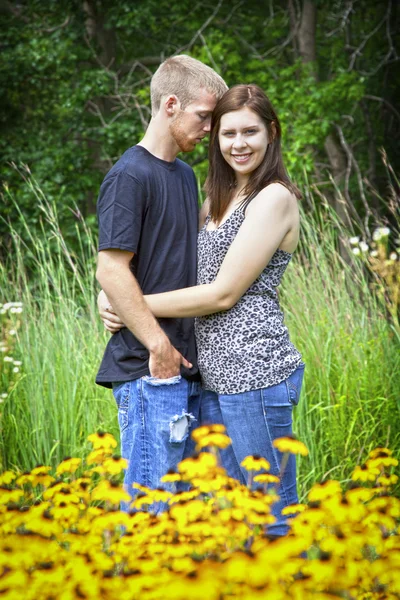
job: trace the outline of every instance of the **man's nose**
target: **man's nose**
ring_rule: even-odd
[[[207,118],[204,124],[203,129],[206,133],[209,133],[211,129],[211,116]]]

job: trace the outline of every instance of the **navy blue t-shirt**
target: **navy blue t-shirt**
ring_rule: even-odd
[[[97,206],[99,229],[99,250],[116,249],[126,250],[135,253],[130,266],[144,294],[159,293],[196,285],[196,252],[198,221],[198,196],[196,179],[192,168],[179,159],[169,162],[157,158],[141,146],[134,146],[126,151],[106,176],[101,186]],[[126,327],[112,335],[107,345],[96,379],[97,384],[109,387],[115,382],[130,381],[149,374],[148,361],[149,355],[147,350]],[[188,379],[199,379],[197,365],[194,332],[194,320],[190,318],[161,318],[158,322],[176,349],[194,365],[191,370],[181,367],[181,374]]]

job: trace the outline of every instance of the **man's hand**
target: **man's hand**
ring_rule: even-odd
[[[97,302],[98,309],[100,317],[103,322],[105,328],[110,332],[114,334],[118,332],[122,328],[126,326],[122,321],[116,314],[113,309],[109,301],[107,296],[103,290],[101,290],[98,295]]]
[[[190,369],[193,365],[189,362],[173,347],[168,340],[163,346],[152,351],[150,350],[149,363],[150,376],[160,379],[167,379],[180,374],[180,368],[181,364]]]
[[[166,379],[180,374],[180,364],[190,369],[192,366],[171,344],[167,339],[164,344],[150,352],[149,363],[149,368],[151,376],[160,379]],[[104,290],[101,290],[98,295],[97,304],[100,317],[103,322],[105,328],[112,333],[116,333],[125,326],[121,319],[117,316],[112,307]]]

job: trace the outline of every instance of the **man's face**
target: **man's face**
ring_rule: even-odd
[[[209,133],[211,126],[211,115],[217,101],[215,96],[204,89],[201,89],[196,100],[191,103],[183,110],[178,108],[170,124],[170,132],[180,150],[184,152],[191,152],[200,141]]]

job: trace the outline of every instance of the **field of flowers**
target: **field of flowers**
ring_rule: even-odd
[[[1,600],[135,600],[223,600],[232,598],[276,600],[331,599],[379,600],[400,598],[400,500],[391,495],[390,490],[398,477],[392,473],[398,462],[387,447],[371,451],[365,464],[355,468],[345,490],[335,479],[313,485],[308,494],[308,502],[286,508],[292,528],[286,537],[270,540],[264,528],[274,520],[269,510],[276,499],[277,478],[269,474],[267,461],[259,456],[247,457],[243,464],[249,473],[249,486],[244,486],[227,477],[218,460],[219,449],[230,443],[221,426],[202,426],[193,432],[199,453],[181,462],[176,472],[169,472],[163,479],[163,489],[151,490],[139,486],[129,514],[119,511],[119,502],[131,500],[119,481],[127,462],[113,454],[118,444],[111,434],[99,432],[89,436],[92,448],[85,458],[65,458],[53,472],[50,466],[38,465],[29,472],[4,471],[0,477],[0,593]],[[308,454],[305,445],[292,438],[282,438],[275,443],[282,453]],[[176,492],[177,482],[187,482],[186,491]]]

